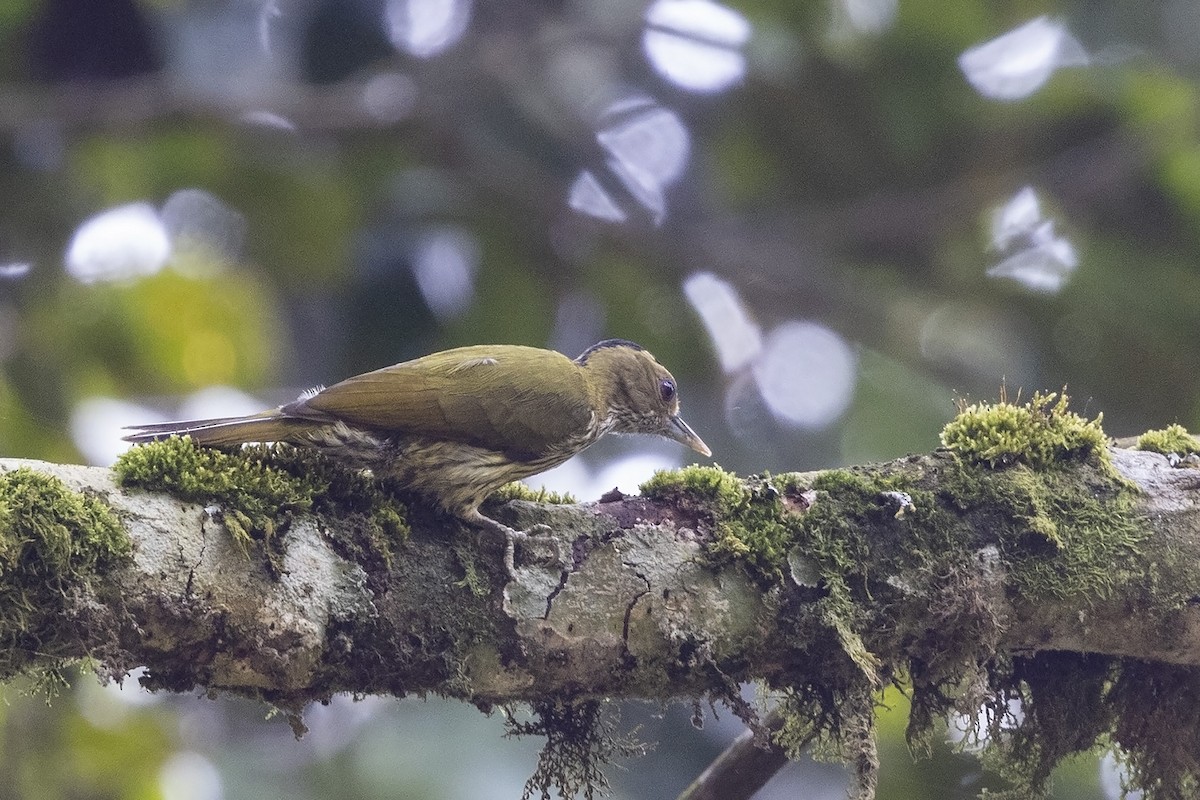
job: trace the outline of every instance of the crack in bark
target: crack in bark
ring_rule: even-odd
[[[634,575],[646,584],[646,588],[634,596],[630,602],[626,606],[623,618],[622,635],[622,641],[627,653],[628,651],[629,629],[633,610],[642,597],[650,594],[651,588],[651,583],[647,577],[643,574],[635,571]],[[632,569],[636,569],[636,565],[628,562],[623,562],[623,565]]]
[[[198,555],[194,563],[189,566],[189,572],[185,587],[185,596],[190,598],[194,596],[193,590],[196,571],[202,564],[208,542],[208,533],[207,522],[211,519],[206,512],[200,519],[200,538],[201,542]],[[180,555],[183,556],[182,549]]]
[[[552,609],[553,602],[566,586],[570,575],[570,570],[564,570],[560,573],[559,584],[547,595],[545,612],[542,617],[543,620],[548,620]]]

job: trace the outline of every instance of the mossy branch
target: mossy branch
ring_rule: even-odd
[[[1076,431],[1065,450],[1041,446],[1034,464],[980,441],[994,421],[967,420],[950,448],[871,467],[743,479],[710,467],[657,475],[638,497],[605,497],[605,502],[556,505],[511,499],[490,510],[513,525],[547,524],[561,541],[560,554],[530,548],[518,554],[518,579],[510,582],[501,564],[501,542],[374,488],[306,455],[262,451],[243,456],[141,448],[140,460],[180,460],[211,483],[163,482],[175,493],[120,486],[109,469],[0,460],[0,578],[3,675],[55,668],[82,657],[113,678],[143,665],[148,688],[185,691],[197,686],[263,698],[292,711],[338,692],[369,694],[439,693],[489,707],[523,700],[582,720],[570,707],[606,698],[718,698],[751,720],[755,711],[737,704],[737,684],[755,680],[775,693],[779,748],[793,754],[810,745],[856,766],[858,797],[870,797],[875,778],[872,709],[880,686],[902,684],[913,696],[911,739],[917,746],[952,709],[978,716],[1017,792],[1034,797],[1059,759],[1104,740],[1126,748],[1134,776],[1166,798],[1191,796],[1200,752],[1200,471],[1155,452],[1103,448],[1092,433]],[[614,748],[578,733],[558,736],[563,754],[533,786],[592,785],[593,759],[574,777],[558,773],[571,752],[605,754]],[[1174,725],[1164,725],[1154,692],[1170,690]],[[1004,718],[1013,698],[1026,704],[1023,722]],[[146,485],[126,462],[124,482]],[[1044,415],[1066,411],[1041,397]],[[231,483],[227,469],[251,471]]]

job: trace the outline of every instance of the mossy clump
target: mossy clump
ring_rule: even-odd
[[[1133,514],[1138,491],[1112,470],[1099,418],[1090,421],[1068,411],[1066,397],[1036,394],[1026,406],[1004,402],[967,407],[943,432],[942,441],[957,456],[940,469],[939,501],[950,519],[963,519],[985,536],[971,543],[978,553],[990,552],[996,569],[1002,570],[1017,606],[1031,609],[1069,597],[1101,598],[1145,572],[1141,551],[1149,533]],[[1012,788],[996,797],[1035,798],[1046,796],[1051,773],[1066,757],[1117,741],[1130,750],[1132,762],[1141,764],[1146,752],[1160,747],[1151,739],[1122,736],[1121,730],[1133,719],[1146,713],[1121,699],[1121,676],[1144,672],[1144,662],[1101,655],[1047,652],[1019,656],[994,650],[995,635],[972,667],[969,663],[934,680],[913,669],[913,717],[909,727],[927,730],[933,720],[956,708],[973,722],[969,733],[982,748],[985,762],[1007,778]],[[1188,786],[1187,769],[1171,774],[1166,785]],[[1020,718],[1010,712],[1015,701],[1023,709]],[[1168,791],[1162,797],[1184,797]]]
[[[571,493],[554,491],[543,488],[535,489],[519,481],[514,481],[503,486],[491,495],[489,499],[501,502],[516,500],[545,504],[562,505],[576,504],[578,500]]]
[[[652,499],[686,500],[690,497],[698,497],[722,509],[735,507],[744,500],[744,488],[740,477],[717,466],[692,465],[675,470],[660,470],[640,486],[641,494]]]
[[[1064,393],[1044,393],[1037,392],[1026,404],[1010,403],[1003,395],[998,403],[964,405],[954,419],[944,427],[940,437],[943,445],[965,459],[993,467],[1000,467],[1020,463],[1037,468],[1068,460],[1107,459],[1107,439],[1101,427],[1102,415],[1093,420],[1088,420],[1069,410],[1069,397]]]
[[[1035,470],[1020,463],[999,471],[959,460],[943,469],[940,495],[946,506],[991,533],[989,544],[995,546],[1012,583],[1029,602],[1084,595],[1103,597],[1132,569],[1138,569],[1135,559],[1148,532],[1133,517],[1137,491],[1105,469],[1070,471],[1055,469]]]
[[[231,451],[200,447],[189,438],[173,437],[133,447],[119,458],[113,469],[121,486],[166,492],[183,500],[210,505],[236,541],[247,547],[255,541],[262,544],[270,566],[277,567],[278,539],[296,514],[314,513],[347,519],[366,539],[358,544],[373,550],[390,562],[391,542],[407,538],[409,531],[404,506],[367,474],[346,467],[316,451],[283,445],[254,445]]]
[[[646,496],[672,504],[682,519],[691,514],[708,537],[707,554],[717,563],[740,563],[779,594],[785,609],[779,635],[794,640],[788,670],[769,687],[781,693],[784,724],[775,739],[792,753],[810,746],[855,766],[854,797],[870,797],[875,782],[874,699],[881,688],[895,683],[911,687],[910,745],[920,752],[954,711],[973,716],[981,706],[994,711],[979,726],[1003,719],[1003,729],[983,730],[982,740],[1014,787],[1012,797],[1043,797],[1051,769],[1068,755],[1087,749],[1120,726],[1079,699],[1105,687],[1104,680],[1083,680],[1076,686],[1055,688],[1055,673],[1065,662],[1051,654],[1015,657],[1002,650],[1005,621],[998,614],[1010,604],[1031,610],[1066,597],[1103,598],[1138,573],[1146,531],[1133,516],[1137,492],[1111,469],[1100,424],[1069,412],[1064,397],[1037,394],[1027,405],[970,406],[943,436],[950,451],[873,467],[744,479],[713,467],[694,467],[657,475],[642,487]],[[1016,697],[1027,703],[1019,734],[1012,734],[1007,702]],[[1080,674],[1107,670],[1085,659]],[[1006,603],[997,604],[997,591],[1011,592]]]
[[[96,496],[70,490],[60,479],[21,467],[0,476],[0,660],[0,677],[8,677],[35,659],[47,663],[60,649],[55,632],[69,595],[90,584],[93,577],[130,556],[132,546],[128,534],[111,508]],[[45,669],[57,670],[63,662],[51,663]]]
[[[911,748],[920,753],[952,712],[968,715],[979,728],[980,742],[992,756],[986,760],[1011,781],[1011,798],[1044,797],[1051,769],[1069,755],[1088,750],[1114,730],[1114,720],[1080,697],[1105,685],[1085,678],[1115,666],[1094,664],[1084,655],[1074,673],[1056,653],[1014,658],[1001,647],[1005,622],[996,616],[996,579],[1012,590],[1009,601],[1030,609],[1068,597],[1104,597],[1140,569],[1138,558],[1146,534],[1133,517],[1135,492],[1100,463],[1081,463],[1080,469],[1034,468],[1020,462],[1001,467],[945,453],[931,461],[898,462],[885,472],[863,469],[827,471],[811,480],[817,498],[804,513],[797,544],[825,592],[809,603],[810,613],[834,639],[819,634],[814,640],[826,648],[824,661],[814,645],[813,662],[783,687],[787,710],[802,717],[782,731],[780,741],[792,749],[813,742],[860,766],[857,793],[869,797],[872,712],[863,692],[898,681],[911,688],[911,708],[908,735]],[[1014,722],[1007,703],[1016,697],[1023,702],[1024,718]],[[810,674],[818,674],[819,691],[809,688]],[[992,713],[975,716],[981,706]]]
[[[1115,473],[1108,456],[1107,438],[1101,427],[1101,415],[1090,421],[1069,410],[1066,394],[1037,392],[1025,405],[1011,403],[1002,395],[999,403],[967,405],[942,431],[941,442],[959,458],[943,471],[941,495],[954,511],[975,518],[975,525],[995,532],[995,544],[1014,585],[1031,601],[1083,595],[1104,596],[1117,581],[1145,535],[1131,515],[1136,491]],[[1061,470],[1061,466],[1088,463],[1094,470]]]
[[[713,523],[713,535],[707,546],[708,554],[715,564],[742,562],[756,578],[769,582],[781,580],[789,551],[796,541],[796,521],[785,513],[780,481],[765,475],[743,479],[716,466],[693,465],[672,471],[659,471],[639,488],[648,499],[668,501],[685,512],[704,516]]]
[[[888,525],[907,535],[932,502],[924,493],[909,494],[907,481],[866,471],[835,470],[812,476],[791,473],[742,479],[717,467],[696,466],[657,474],[640,488],[646,497],[670,503],[684,515],[691,513],[711,529],[705,552],[714,565],[740,564],[765,587],[783,587],[802,582],[797,573],[799,561],[812,580],[798,609],[803,609],[802,617],[784,624],[804,647],[787,679],[774,687],[783,693],[784,728],[775,739],[790,752],[797,753],[813,743],[833,758],[854,764],[859,797],[868,797],[877,765],[874,744],[874,693],[897,672],[874,653],[865,635],[872,628],[870,592],[890,591],[872,570],[872,536]]]
[[[1134,449],[1155,452],[1164,455],[1177,455],[1184,456],[1194,454],[1200,454],[1200,440],[1190,434],[1184,426],[1176,423],[1161,429],[1148,431],[1139,436]]]
[[[998,800],[1030,800],[1048,795],[1054,769],[1066,759],[1079,753],[1114,751],[1126,773],[1129,789],[1140,789],[1152,800],[1193,800],[1200,795],[1200,668],[1091,653],[1046,651],[1026,656],[1011,656],[990,666],[990,685],[974,715],[968,743],[982,746],[983,763],[1005,777],[1011,786],[1005,791],[987,795]]]
[[[512,709],[505,708],[507,736],[515,737],[534,736],[545,737],[546,741],[539,756],[537,769],[525,785],[521,800],[536,797],[547,800],[556,794],[564,798],[582,797],[592,800],[600,794],[606,794],[610,785],[602,769],[615,758],[642,755],[648,747],[634,740],[633,734],[622,734],[617,730],[618,717],[613,704],[597,700],[576,701],[550,699],[530,704],[534,719],[520,722]]]

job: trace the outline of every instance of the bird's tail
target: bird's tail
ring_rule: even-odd
[[[277,408],[254,415],[185,421],[165,422],[131,426],[125,429],[132,432],[122,438],[127,442],[143,443],[161,440],[174,435],[191,437],[197,444],[214,447],[230,447],[251,442],[294,442],[297,434],[314,425],[313,421],[284,416]]]

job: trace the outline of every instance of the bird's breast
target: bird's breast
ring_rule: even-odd
[[[536,458],[518,459],[502,452],[465,443],[416,437],[398,437],[392,441],[390,457],[383,469],[394,479],[411,489],[434,499],[446,510],[459,515],[474,508],[503,485],[541,472],[563,463],[575,452],[547,452]]]

